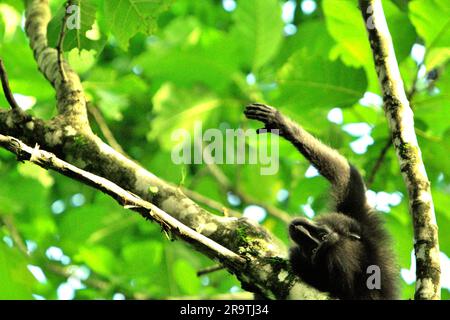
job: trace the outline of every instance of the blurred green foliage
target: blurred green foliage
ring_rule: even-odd
[[[228,196],[201,165],[175,165],[171,160],[171,132],[179,128],[192,130],[195,122],[201,120],[204,128],[256,128],[257,124],[246,120],[242,113],[244,104],[255,100],[274,104],[313,133],[340,151],[368,177],[388,139],[388,130],[379,97],[380,93],[368,41],[356,0],[231,0],[123,1],[75,0],[81,9],[81,30],[67,30],[66,57],[81,77],[88,98],[100,109],[116,138],[127,153],[160,178],[185,186],[242,212],[244,204],[228,203]],[[238,281],[223,270],[197,278],[196,271],[214,263],[179,241],[171,242],[158,227],[119,207],[111,199],[76,182],[28,164],[18,163],[12,155],[0,149],[0,298],[106,298],[162,298],[188,296],[206,297],[240,291]],[[432,187],[442,251],[450,255],[450,196],[450,121],[450,79],[447,65],[450,54],[450,6],[447,0],[384,0],[384,6],[406,90],[412,92],[411,103],[415,113],[416,131]],[[267,204],[275,205],[292,215],[319,214],[327,209],[328,185],[321,177],[304,177],[309,165],[290,145],[283,141],[280,145],[280,169],[277,175],[261,177],[259,165],[220,165],[221,169],[239,190]],[[22,27],[23,7],[22,1],[0,1],[0,54],[8,70],[11,86],[21,105],[31,107],[30,114],[47,119],[55,115],[55,92],[38,71]],[[413,237],[406,192],[394,152],[390,147],[370,189],[379,204],[400,195],[402,201],[392,201],[383,210],[402,272],[402,294],[404,299],[413,298],[414,286],[410,271]],[[55,43],[61,26],[64,1],[51,0],[54,18],[48,28],[50,44]],[[261,223],[288,244],[286,226],[268,215]],[[447,257],[443,266],[446,277],[443,299],[449,299],[450,264]],[[369,133],[350,129],[352,124],[364,124]],[[287,198],[276,198],[282,189],[290,191]],[[0,106],[7,109],[7,102],[1,96]],[[92,121],[93,128],[101,136],[98,126]]]

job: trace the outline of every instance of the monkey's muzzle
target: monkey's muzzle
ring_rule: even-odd
[[[299,245],[304,246],[310,248],[315,248],[321,245],[333,232],[329,227],[318,224],[315,222],[305,218],[297,218],[290,223],[289,229],[289,233],[291,238]]]

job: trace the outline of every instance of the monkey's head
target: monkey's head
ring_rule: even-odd
[[[291,251],[291,256],[296,255],[296,260],[301,259],[301,262],[297,261],[300,265],[293,267],[297,268],[308,267],[314,269],[319,277],[320,271],[337,277],[345,275],[347,280],[354,279],[361,270],[361,265],[366,261],[366,253],[364,249],[363,239],[361,239],[361,227],[358,221],[340,213],[332,213],[318,217],[315,221],[304,218],[298,218],[292,221],[289,227],[289,234],[296,245]],[[300,264],[307,264],[308,266],[302,265]]]

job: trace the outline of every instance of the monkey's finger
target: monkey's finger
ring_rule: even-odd
[[[262,110],[271,111],[276,110],[272,107],[264,104],[258,103],[252,103],[247,106],[247,108],[252,108]]]
[[[263,122],[264,123],[265,123],[269,122],[268,117],[267,115],[259,114],[249,113],[251,114],[246,114],[246,117],[249,119],[251,119]]]
[[[256,109],[246,109],[244,112],[244,113],[248,118],[256,119],[254,118],[261,119],[266,119],[270,118],[271,115],[272,114],[265,111],[260,110]]]
[[[262,114],[269,115],[272,113],[270,112],[265,111],[267,110],[263,110],[257,109],[249,108],[245,110],[244,109],[244,114]]]
[[[244,113],[247,112],[259,112],[264,113],[269,115],[270,114],[274,114],[274,111],[268,109],[264,109],[256,106],[247,106],[245,110],[244,109]]]

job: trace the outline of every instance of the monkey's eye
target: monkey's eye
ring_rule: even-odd
[[[360,240],[361,238],[360,236],[354,233],[349,233],[349,237],[356,240]]]

